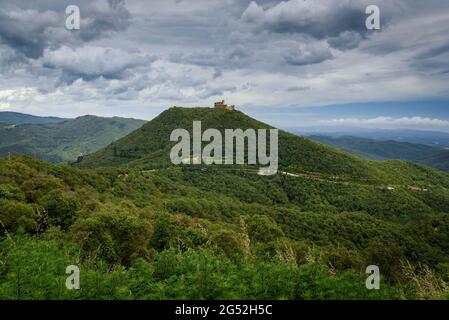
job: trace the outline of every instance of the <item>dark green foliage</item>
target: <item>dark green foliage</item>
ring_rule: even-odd
[[[155,225],[154,232],[151,239],[151,246],[157,250],[161,250],[169,248],[175,237],[175,229],[170,220],[169,216],[166,214],[161,214],[157,219]]]
[[[0,229],[6,228],[7,230],[14,231],[18,228],[21,227],[25,228],[27,231],[32,232],[36,231],[37,227],[36,224],[38,216],[35,207],[32,205],[12,200],[0,200]]]
[[[137,254],[142,256],[146,256],[146,247],[151,234],[151,229],[147,222],[139,219],[138,213],[133,210],[133,205],[126,207],[106,207],[97,212],[93,215],[78,219],[71,229],[74,239],[87,254],[96,256],[110,263],[116,263],[124,265],[128,265],[133,255]]]
[[[80,204],[77,198],[73,195],[68,194],[63,192],[59,190],[53,190],[38,199],[37,202],[45,210],[48,215],[50,224],[57,225],[66,230],[76,219],[76,214],[80,207]]]
[[[260,215],[249,216],[246,220],[246,224],[249,237],[251,241],[255,243],[258,242],[270,242],[282,236],[283,236],[283,232],[281,228],[269,217]]]

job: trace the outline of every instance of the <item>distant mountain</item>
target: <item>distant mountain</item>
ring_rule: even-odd
[[[428,165],[445,171],[449,171],[449,150],[438,147],[420,144],[416,144],[407,142],[401,142],[390,140],[384,141],[350,136],[332,137],[321,135],[313,135],[308,137],[315,141],[327,144],[370,159],[376,159],[380,160],[389,159],[394,159],[405,160]]]
[[[444,171],[448,171],[449,173],[449,149],[445,151],[440,153],[434,156],[424,159],[421,163],[437,168]]]
[[[67,120],[67,119],[55,117],[43,117],[26,114],[14,112],[0,112],[0,124],[14,125],[27,124],[40,124],[59,123]]]
[[[435,131],[411,130],[407,129],[387,130],[381,129],[377,130],[358,128],[347,129],[338,131],[326,130],[304,130],[304,128],[289,128],[288,131],[297,134],[305,136],[322,135],[332,137],[338,137],[349,136],[379,140],[391,140],[401,142],[408,142],[416,144],[421,144],[438,147],[449,148],[449,133],[445,132]]]
[[[35,157],[50,162],[66,162],[75,161],[77,157],[88,153],[92,153],[138,128],[146,122],[141,120],[122,118],[117,117],[111,118],[105,118],[87,115],[77,118],[54,123],[40,124],[21,124],[14,126],[8,126],[0,127],[0,156],[15,155],[26,155]]]

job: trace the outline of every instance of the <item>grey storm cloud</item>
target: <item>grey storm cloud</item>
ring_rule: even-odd
[[[253,23],[259,27],[278,33],[304,33],[318,39],[322,39],[330,37],[336,37],[341,33],[347,31],[353,31],[362,34],[366,31],[365,24],[365,8],[360,1],[352,1],[348,0],[336,1],[332,1],[324,0],[320,1],[302,0],[291,0],[281,2],[274,6],[266,9],[260,6],[255,2],[251,2],[247,9],[242,13],[242,20]]]
[[[288,87],[287,90],[289,92],[297,92],[310,90],[310,87],[306,86],[291,86],[293,87]]]
[[[44,67],[63,70],[63,77],[69,82],[81,78],[85,80],[91,80],[101,76],[110,79],[119,79],[126,75],[127,70],[140,66],[150,66],[155,58],[147,55],[143,55],[137,52],[132,52],[114,48],[107,48],[91,46],[85,46],[77,48],[72,48],[65,46],[53,51],[46,50],[42,60]]]
[[[23,10],[19,8],[5,8],[3,5],[0,10],[0,38],[2,42],[31,58],[37,58],[41,56],[45,47],[50,45],[52,29],[56,26],[59,20],[57,13],[50,11],[40,12],[37,10],[31,9]]]
[[[432,48],[426,50],[420,53],[415,56],[416,59],[427,59],[436,57],[445,54],[445,53],[449,53],[449,41],[446,41],[445,43],[439,44]]]
[[[88,12],[86,18],[82,17],[80,33],[80,36],[83,40],[88,41],[95,39],[102,36],[107,36],[115,32],[119,32],[125,30],[130,24],[131,15],[125,6],[125,0],[108,0],[108,5],[98,6],[94,7]]]
[[[252,58],[250,52],[242,46],[238,45],[233,47],[228,47],[222,48],[218,47],[214,49],[204,50],[200,52],[196,52],[187,54],[179,53],[173,54],[170,56],[170,60],[177,63],[184,63],[197,65],[202,66],[206,66],[224,68],[236,68],[241,66],[248,62],[248,58]]]
[[[24,64],[26,64],[26,60],[23,56],[19,55],[17,55],[15,51],[11,48],[6,46],[0,46],[0,73],[4,73],[12,71],[15,68]]]
[[[365,39],[372,33],[366,28],[365,23],[367,16],[365,12],[366,7],[370,4],[379,4],[385,14],[382,14],[382,24],[385,28],[390,22],[395,12],[399,12],[402,7],[399,2],[394,3],[382,0],[378,1],[352,0],[322,0],[318,1],[310,0],[290,0],[280,2],[269,7],[263,6],[254,1],[252,1],[243,13],[241,19],[245,22],[253,26],[256,31],[267,31],[280,34],[302,34],[320,40],[327,40],[330,46],[337,49],[342,50],[354,49]]]
[[[58,47],[62,44],[67,43],[81,43],[110,35],[115,32],[123,30],[129,25],[130,14],[126,8],[124,1],[118,0],[102,0],[90,2],[80,2],[81,20],[82,29],[76,32],[71,32],[65,29],[65,8],[64,3],[67,5],[73,4],[77,5],[77,1],[61,1],[53,7],[39,7],[37,2],[33,2],[36,7],[31,7],[30,3],[20,1],[13,3],[2,1],[0,3],[0,41],[26,56],[26,57],[36,59],[42,56],[45,49]]]
[[[57,106],[72,102],[77,105],[104,103],[109,106],[116,104],[140,106],[184,103],[201,105],[223,97],[232,103],[255,106],[336,103],[374,99],[402,99],[420,97],[447,97],[447,81],[449,66],[449,2],[445,0],[286,0],[109,0],[0,0],[0,91],[9,104],[31,105],[38,103]],[[365,26],[367,4],[378,4],[381,10],[381,31],[369,32]],[[65,28],[65,8],[69,5],[79,5],[81,15],[81,30],[71,32]]]
[[[352,31],[344,31],[336,37],[331,37],[328,41],[329,45],[335,48],[343,51],[352,49],[357,48],[360,43],[363,39],[363,38],[359,33]]]
[[[449,69],[449,50],[442,50],[442,46],[438,46],[415,56],[410,64],[414,68],[421,73],[430,75],[435,74],[446,74]]]
[[[204,99],[215,96],[222,96],[226,93],[224,92],[235,92],[237,88],[235,86],[231,85],[227,85],[223,86],[214,88],[205,88],[200,92],[199,97],[203,99]]]
[[[330,50],[326,45],[310,43],[306,45],[301,44],[296,48],[289,49],[288,51],[283,54],[283,57],[289,65],[300,66],[320,63],[326,60],[333,59],[333,56]]]

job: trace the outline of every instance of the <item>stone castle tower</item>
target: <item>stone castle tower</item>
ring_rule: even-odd
[[[214,104],[214,108],[227,109],[225,110],[234,111],[235,109],[235,105],[229,105],[225,104],[225,101],[223,100],[221,101],[215,102]]]

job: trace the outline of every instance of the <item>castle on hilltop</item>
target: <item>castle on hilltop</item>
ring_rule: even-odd
[[[229,105],[225,104],[225,101],[223,100],[221,101],[215,102],[214,104],[214,108],[226,109],[227,110],[234,111],[235,109],[235,105]]]

